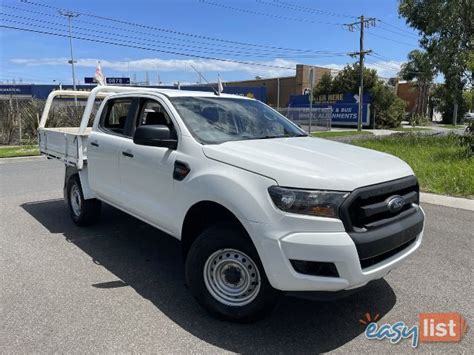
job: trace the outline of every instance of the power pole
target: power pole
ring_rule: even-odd
[[[372,52],[372,50],[364,50],[364,27],[368,28],[375,25],[376,19],[372,17],[366,19],[362,14],[358,19],[359,21],[349,24],[344,25],[352,32],[355,30],[356,26],[358,26],[360,31],[360,47],[358,52],[349,53],[349,55],[354,57],[358,55],[359,57],[359,64],[360,78],[359,93],[358,116],[358,121],[357,125],[358,131],[362,130],[363,99],[364,85],[363,75],[364,71],[364,56]]]
[[[73,88],[75,92],[76,90],[75,68],[74,66],[75,63],[73,53],[72,31],[71,28],[71,21],[73,17],[77,17],[80,15],[71,11],[62,10],[58,10],[59,14],[68,18],[69,39],[70,45],[70,50],[71,60],[67,62],[71,63],[72,69],[72,74]],[[77,97],[74,97],[75,103],[76,107],[77,105]]]

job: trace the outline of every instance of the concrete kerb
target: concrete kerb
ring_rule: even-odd
[[[421,192],[420,197],[421,203],[426,203],[444,206],[447,207],[462,209],[472,211],[474,211],[474,200],[471,199],[454,197],[442,195],[438,195],[429,193],[425,193]]]

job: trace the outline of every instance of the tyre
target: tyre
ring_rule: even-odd
[[[67,189],[67,201],[71,217],[75,224],[82,226],[86,226],[95,223],[100,219],[101,209],[101,201],[94,199],[84,200],[81,184],[78,175],[74,175],[68,180]]]
[[[238,322],[251,322],[262,318],[273,309],[278,299],[279,291],[275,290],[269,283],[255,247],[247,235],[243,232],[230,226],[214,226],[204,231],[192,244],[186,259],[185,269],[187,283],[191,292],[201,306],[214,316],[220,319]]]

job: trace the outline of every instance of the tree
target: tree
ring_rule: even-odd
[[[333,81],[333,88],[339,92],[349,92],[358,93],[359,91],[360,80],[359,71],[359,64],[357,63],[352,65],[347,65],[345,68],[338,72]],[[378,78],[376,70],[372,69],[364,68],[364,92],[369,92],[375,85],[379,79]]]
[[[436,110],[442,113],[443,117],[453,117],[454,99],[451,90],[446,84],[438,84],[433,87],[431,98],[431,106]],[[470,99],[470,95],[466,95],[466,93],[469,93],[466,89],[461,95],[461,97],[458,102],[459,107],[458,112],[466,112],[469,108],[469,104],[468,99]]]
[[[404,117],[406,103],[396,96],[392,88],[380,80],[375,70],[364,68],[364,92],[370,94],[372,98],[371,111],[371,119],[375,120],[376,126],[386,128],[398,127]],[[349,92],[358,93],[359,87],[359,64],[354,64],[347,66],[336,75],[333,79],[329,76],[324,79],[324,84],[320,85],[321,81],[315,88],[315,94],[337,94]]]
[[[472,51],[474,32],[473,28],[474,4],[473,0],[400,0],[399,12],[406,20],[408,24],[419,31],[422,36],[420,44],[426,50],[434,65],[444,76],[446,87],[452,97],[453,106],[461,102],[463,89],[467,83],[473,84],[473,69],[469,62]],[[442,117],[446,121],[451,121],[453,117]],[[459,114],[463,114],[460,109]]]
[[[405,80],[416,80],[418,88],[418,95],[416,105],[416,114],[422,116],[426,116],[427,112],[428,100],[429,91],[436,72],[436,71],[427,52],[417,50],[413,50],[408,55],[408,62],[401,65],[400,76]]]
[[[321,76],[321,78],[313,90],[314,96],[323,95],[327,95],[332,93],[332,78],[330,73],[326,72]]]

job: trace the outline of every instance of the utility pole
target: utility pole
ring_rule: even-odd
[[[280,77],[277,77],[277,110],[281,109],[280,108]]]
[[[354,57],[358,55],[359,57],[359,63],[360,79],[359,92],[358,115],[358,120],[357,124],[358,132],[362,130],[363,99],[364,85],[363,75],[364,71],[364,56],[372,52],[372,50],[364,50],[364,27],[368,27],[375,26],[376,20],[374,17],[366,18],[362,14],[358,19],[359,21],[349,24],[344,25],[352,32],[355,30],[356,26],[358,26],[360,31],[360,47],[358,52],[349,53],[350,56]]]
[[[75,68],[74,66],[75,63],[73,53],[73,46],[72,37],[71,22],[73,17],[77,17],[80,15],[71,11],[62,10],[58,10],[59,14],[68,18],[69,39],[70,45],[70,51],[71,59],[72,60],[68,61],[71,65],[72,69],[72,74],[73,88],[75,92],[76,90]],[[77,106],[77,97],[74,97],[75,102],[75,106]]]

